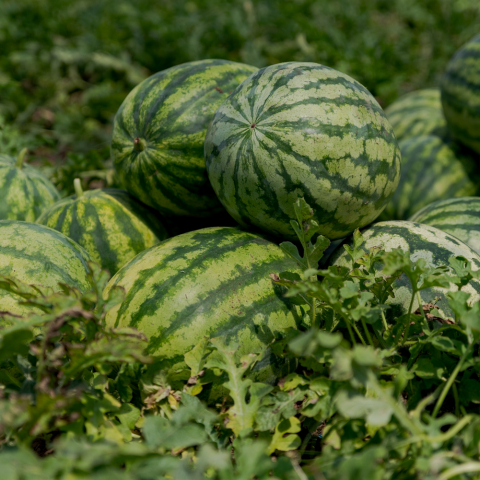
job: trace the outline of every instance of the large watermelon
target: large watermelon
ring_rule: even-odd
[[[443,113],[439,89],[424,89],[411,92],[399,98],[385,109],[385,113],[395,133],[397,140],[420,135],[443,135],[446,127],[446,122]]]
[[[289,220],[294,217],[293,204],[297,198],[303,197],[314,210],[321,234],[331,239],[344,237],[357,228],[371,223],[380,213],[395,191],[400,175],[400,155],[393,131],[382,110],[371,94],[360,84],[350,77],[331,68],[313,63],[290,62],[266,67],[253,74],[238,87],[216,112],[205,141],[205,155],[208,174],[214,190],[229,213],[243,226],[252,226],[283,238],[296,238]]]
[[[408,220],[432,226],[452,235],[461,240],[469,246],[480,255],[480,197],[460,197],[435,202],[425,207]]]
[[[0,275],[8,275],[28,284],[39,285],[50,287],[55,291],[60,291],[58,284],[63,283],[77,288],[81,291],[86,291],[91,287],[88,277],[88,268],[87,263],[90,259],[86,251],[72,240],[61,233],[47,227],[31,223],[20,221],[2,220],[0,224]],[[9,312],[18,315],[24,315],[34,311],[31,307],[20,304],[21,298],[0,288],[0,313]]]
[[[397,189],[393,196],[391,201],[383,213],[381,218],[402,220],[408,218],[425,206],[435,201],[453,197],[475,195],[480,189],[480,164],[474,153],[447,139],[431,135],[407,138],[399,143],[402,154],[402,169],[401,178]]]
[[[480,34],[457,51],[448,64],[441,82],[441,93],[444,112],[449,129],[461,142],[480,153]]]
[[[199,217],[214,217],[225,213],[208,182],[203,154],[204,140],[207,128],[219,106],[235,87],[257,69],[248,65],[222,60],[203,60],[183,64],[160,72],[150,77],[137,86],[127,97],[117,112],[113,127],[112,150],[114,165],[122,186],[141,201],[167,215],[175,215]]]
[[[168,236],[156,212],[143,204],[124,190],[116,189],[100,189],[83,192],[78,178],[75,182],[76,195],[64,199],[56,203],[42,214],[37,223],[53,228],[63,233],[75,241],[85,249],[93,260],[99,263],[113,275],[122,266],[142,251],[154,245]]]
[[[472,262],[472,268],[476,270],[480,269],[480,256],[468,246],[456,238],[434,227],[406,221],[378,222],[362,232],[365,241],[362,247],[367,252],[373,247],[381,247],[387,252],[397,248],[410,252],[412,261],[423,257],[429,266],[435,267],[449,264],[449,258],[453,256],[461,256]],[[393,314],[397,316],[408,312],[411,299],[411,284],[406,276],[402,275],[394,284],[395,298],[391,298],[386,302],[392,306]],[[434,303],[443,318],[452,318],[453,314],[446,297],[447,291],[456,291],[456,286],[451,284],[449,289],[434,287],[420,291],[420,296],[423,304]],[[349,258],[343,248],[339,248],[332,256],[330,264],[342,266],[351,266]],[[480,301],[480,282],[474,280],[461,290],[471,293],[470,303]],[[413,305],[413,312],[418,308],[418,302],[415,297]]]
[[[39,217],[43,210],[51,205],[60,199],[59,193],[51,182],[35,168],[27,164],[24,164],[24,159],[26,152],[25,148],[16,159],[7,155],[0,154],[0,220],[24,220],[29,222],[33,222]]]
[[[253,352],[266,345],[283,329],[295,326],[301,319],[300,311],[283,296],[283,291],[273,284],[268,275],[273,272],[291,271],[300,273],[297,264],[275,244],[260,236],[229,227],[207,228],[173,237],[138,255],[112,278],[106,288],[105,294],[116,284],[126,289],[126,298],[123,303],[108,312],[106,322],[113,327],[133,326],[146,334],[150,342],[148,352],[166,361],[172,366],[183,364],[183,355],[205,337],[225,336],[228,342],[239,342],[241,355]],[[274,356],[267,360],[266,373],[272,374]]]

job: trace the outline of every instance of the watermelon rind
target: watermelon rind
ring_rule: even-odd
[[[480,160],[476,154],[448,138],[431,135],[420,136],[407,138],[399,142],[402,155],[402,171],[400,181],[394,195],[382,214],[382,220],[405,220],[427,205],[435,201],[455,197],[476,195],[480,190]]]
[[[5,275],[16,279],[29,285],[37,285],[50,288],[54,291],[61,291],[59,283],[66,284],[83,292],[89,291],[91,287],[88,264],[90,258],[87,252],[78,244],[63,234],[45,226],[21,221],[1,220],[0,225],[0,275]],[[10,313],[23,316],[38,310],[20,303],[24,299],[17,295],[0,288],[0,294],[1,314]]]
[[[37,169],[27,164],[23,163],[23,158],[17,159],[8,155],[0,154],[0,220],[18,220],[30,222],[34,222],[41,214],[44,209],[47,208],[60,199],[60,195],[54,185]],[[25,155],[22,151],[20,155]]]
[[[115,116],[111,148],[115,169],[121,186],[144,203],[156,209],[166,216],[213,217],[226,214],[211,188],[205,169],[203,150],[205,134],[216,110],[232,91],[257,68],[244,64],[223,60],[202,60],[182,64],[157,73],[143,81],[127,96]]]
[[[443,109],[449,130],[459,141],[480,153],[480,36],[479,34],[457,51],[449,62],[441,81],[441,92]]]
[[[216,227],[186,233],[166,240],[140,254],[121,269],[109,282],[104,292],[105,297],[114,286],[124,287],[127,296],[122,304],[113,308],[107,313],[106,324],[112,327],[135,327],[146,335],[149,341],[147,352],[173,368],[184,366],[184,354],[192,349],[201,339],[224,336],[227,345],[240,344],[239,355],[258,352],[265,349],[276,336],[288,328],[297,326],[304,316],[301,309],[284,296],[284,290],[271,281],[269,274],[287,271],[300,274],[299,266],[275,244],[262,236],[230,227]],[[267,358],[263,370],[266,378],[276,377],[273,356]]]
[[[227,211],[241,226],[259,229],[281,238],[297,239],[289,220],[294,217],[293,205],[297,199],[303,197],[312,208],[320,228],[319,232],[330,239],[345,237],[355,229],[371,223],[380,213],[395,191],[400,175],[400,152],[392,129],[381,108],[367,89],[350,77],[334,69],[314,63],[288,62],[264,68],[254,73],[238,87],[216,112],[205,139],[205,156],[208,175],[214,190]]]
[[[404,221],[390,221],[388,222],[380,222],[362,231],[364,242],[361,247],[366,252],[375,247],[379,247],[388,252],[398,248],[410,253],[411,260],[424,259],[427,265],[432,267],[449,266],[449,259],[453,256],[459,256],[463,257],[471,262],[472,269],[476,271],[480,269],[480,256],[467,245],[455,237],[434,227],[414,222]],[[394,282],[393,288],[395,297],[389,299],[386,303],[391,306],[390,316],[394,318],[408,312],[412,296],[412,290],[410,282],[407,276],[404,274]],[[434,287],[419,291],[422,304],[434,304],[442,318],[454,319],[454,314],[448,303],[447,293],[458,289],[453,283],[449,288]],[[330,260],[331,265],[351,267],[351,261],[344,248],[339,248],[332,256]],[[471,294],[469,301],[470,305],[480,300],[480,282],[474,279],[461,290]],[[416,297],[413,303],[412,313],[420,306]],[[380,263],[377,270],[381,272],[382,265]]]
[[[438,135],[443,136],[446,131],[446,121],[443,114],[440,91],[441,90],[432,88],[413,91],[402,96],[392,103],[385,109],[385,113],[389,121],[392,126],[398,141],[409,137],[423,135]]]
[[[472,248],[476,253],[480,255],[480,197],[458,197],[439,201],[431,203],[415,214],[408,220],[432,226],[454,236]]]
[[[61,232],[81,245],[89,254],[92,260],[98,263],[113,275],[125,264],[142,251],[169,237],[163,226],[157,212],[143,204],[127,192],[120,189],[96,189],[68,197],[58,202],[45,211],[37,221],[39,224],[47,226]]]

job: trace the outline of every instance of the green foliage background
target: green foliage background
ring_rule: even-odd
[[[205,58],[223,58],[261,66],[292,60],[320,62],[351,75],[365,85],[384,106],[405,92],[437,84],[448,60],[455,50],[480,30],[480,3],[475,0],[229,0],[160,0],[1,0],[0,7],[0,123],[5,125],[0,135],[0,150],[16,153],[20,146],[28,146],[38,159],[63,162],[70,151],[87,157],[69,159],[70,167],[83,162],[82,169],[99,170],[109,155],[108,147],[113,116],[127,93],[148,75],[180,63]],[[62,188],[62,180],[57,178],[57,184]]]

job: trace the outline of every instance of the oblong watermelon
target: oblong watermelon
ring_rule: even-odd
[[[143,204],[127,192],[119,189],[99,189],[83,192],[77,178],[76,183],[76,194],[58,202],[44,212],[36,222],[61,232],[81,245],[89,254],[92,260],[97,262],[113,275],[126,263],[142,251],[167,238],[168,234],[154,210]]]
[[[362,232],[364,240],[362,248],[366,253],[373,247],[380,247],[387,252],[397,248],[410,252],[412,261],[423,258],[430,267],[449,265],[449,258],[453,256],[462,256],[471,262],[474,270],[480,269],[480,256],[468,246],[453,236],[431,226],[407,221],[378,222]],[[407,312],[411,301],[411,283],[404,274],[393,284],[395,298],[389,298],[387,304],[391,305],[393,316],[398,316]],[[435,287],[422,290],[420,296],[423,304],[433,303],[443,318],[453,318],[453,313],[446,297],[447,291],[456,291],[457,287],[451,284],[449,289]],[[330,265],[351,266],[350,260],[343,248],[339,248],[332,256],[330,260]],[[473,280],[461,290],[471,293],[470,304],[480,301],[480,282]],[[413,305],[413,312],[418,308],[418,302],[415,297]]]
[[[27,150],[23,150],[16,159],[8,155],[0,154],[0,220],[21,220],[33,222],[39,217],[43,210],[59,200],[60,196],[54,185],[41,173],[36,168],[24,163],[24,158]]]
[[[209,128],[205,142],[205,155],[208,174],[213,187],[220,200],[232,217],[242,225],[255,227],[283,238],[296,238],[289,220],[294,217],[293,204],[297,198],[303,197],[314,210],[321,234],[331,239],[344,237],[355,229],[371,223],[380,213],[395,191],[400,175],[400,154],[393,131],[381,108],[371,94],[360,84],[350,77],[331,68],[313,63],[290,62],[263,68],[244,81],[218,109]]]
[[[403,95],[385,109],[385,113],[389,121],[392,126],[398,141],[409,137],[421,135],[442,135],[445,133],[446,123],[443,113],[440,93],[440,89],[422,89]]]
[[[401,141],[399,145],[402,153],[402,173],[398,187],[391,200],[382,215],[382,219],[406,219],[425,206],[435,201],[454,197],[475,195],[480,189],[480,163],[474,153],[447,139],[431,135],[411,137]]]
[[[459,239],[473,249],[476,253],[480,254],[480,197],[460,197],[434,202],[428,205],[411,217],[409,220],[415,222],[435,227]]]
[[[87,252],[75,242],[61,233],[41,225],[21,221],[1,220],[0,225],[0,275],[10,276],[30,285],[40,285],[46,287],[50,287],[56,291],[61,291],[58,284],[63,283],[76,288],[83,292],[89,290],[91,286],[88,276],[88,267],[87,263],[90,259]],[[23,299],[18,296],[0,288],[0,314],[7,312],[19,315],[25,315],[36,310],[31,307],[19,304]]]
[[[146,204],[155,208],[166,215],[177,215],[195,217],[212,217],[224,212],[208,181],[203,154],[204,140],[207,128],[216,110],[233,89],[257,69],[248,65],[222,60],[203,60],[179,65],[160,72],[144,80],[126,97],[115,117],[111,147],[115,168],[122,187]]]
[[[443,108],[449,130],[461,142],[480,153],[480,35],[478,35],[457,51],[448,64],[441,82],[441,92]]]
[[[141,253],[121,269],[110,281],[106,288],[104,295],[115,285],[125,288],[126,297],[123,303],[109,311],[106,318],[107,324],[113,327],[135,327],[146,335],[150,342],[147,351],[172,365],[183,365],[183,355],[205,337],[225,336],[228,343],[239,342],[241,354],[247,354],[269,344],[277,333],[288,327],[295,327],[302,317],[299,310],[283,295],[283,291],[273,284],[269,276],[272,272],[290,271],[300,273],[299,266],[276,245],[261,236],[230,227],[208,228],[183,234],[169,239]],[[268,378],[276,368],[273,357],[268,361],[264,371]]]

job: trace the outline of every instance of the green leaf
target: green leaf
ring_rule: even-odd
[[[283,419],[277,426],[271,442],[268,448],[268,453],[271,454],[276,450],[283,451],[288,451],[297,449],[301,443],[300,437],[296,433],[300,432],[301,428],[299,419],[293,416],[287,419]]]
[[[217,368],[227,373],[229,380],[222,385],[229,390],[230,397],[233,399],[233,406],[227,410],[228,421],[227,425],[237,436],[248,435],[252,430],[257,412],[261,404],[262,398],[272,391],[273,387],[269,385],[260,383],[255,383],[249,378],[243,378],[248,369],[252,367],[257,360],[257,356],[253,354],[243,356],[238,364],[235,358],[236,351],[238,350],[238,346],[233,346],[227,347],[224,341],[221,337],[211,339],[211,343],[218,355],[211,355],[208,360],[206,366],[208,368]]]
[[[279,246],[284,252],[285,253],[293,259],[298,262],[301,268],[304,269],[308,268],[308,266],[304,260],[300,255],[298,251],[298,249],[293,243],[289,242],[282,242]]]

